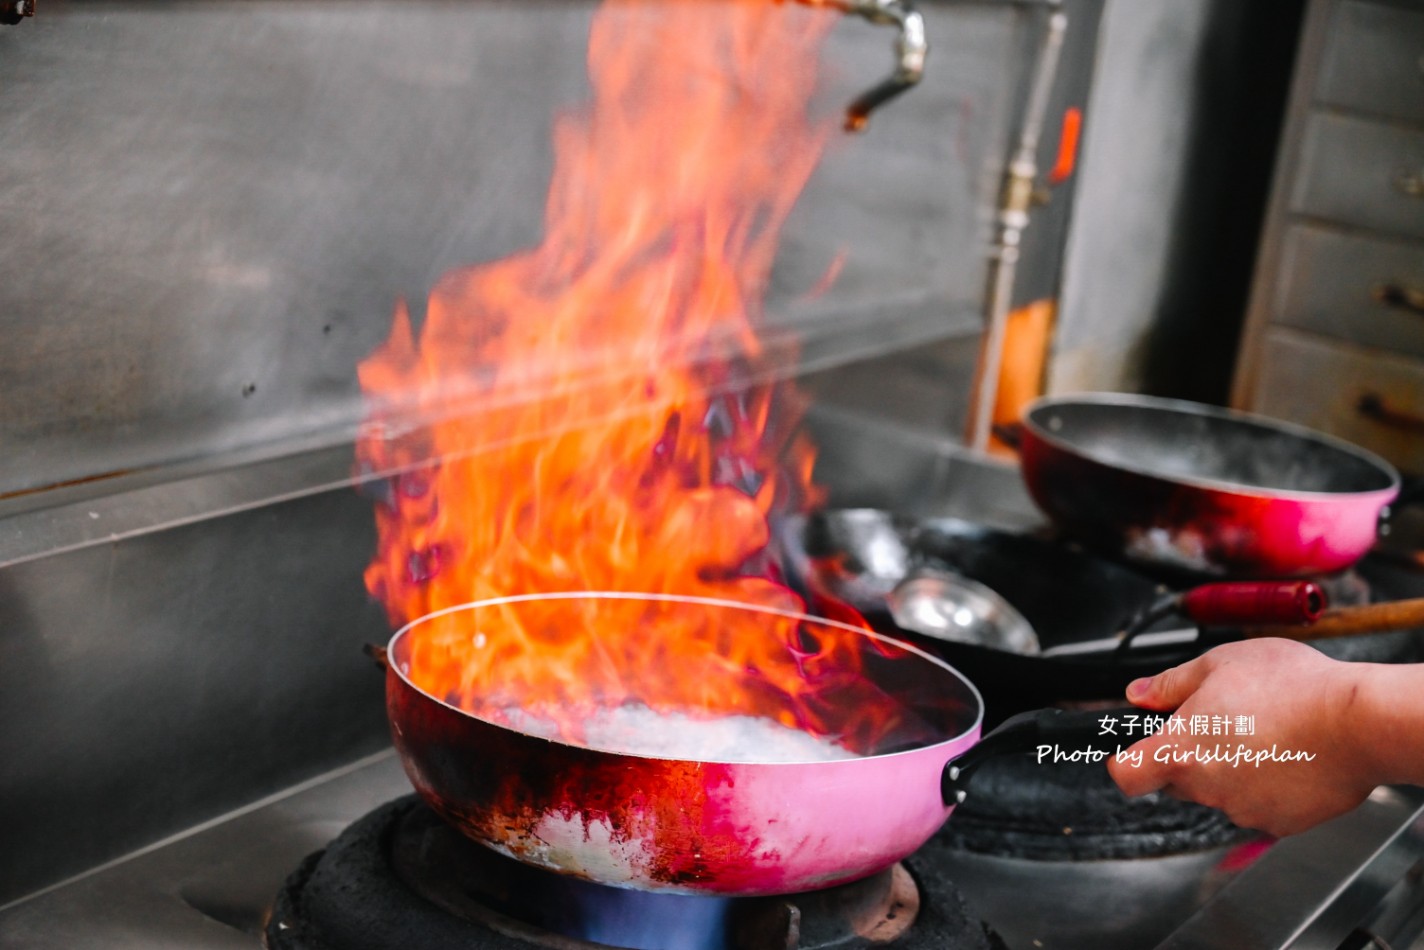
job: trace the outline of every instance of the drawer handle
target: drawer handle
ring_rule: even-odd
[[[1424,316],[1424,289],[1413,287],[1403,284],[1392,282],[1378,285],[1372,289],[1371,296],[1374,301],[1385,306]]]
[[[1424,170],[1402,172],[1395,178],[1395,185],[1401,192],[1409,196],[1417,198],[1424,197]]]
[[[1408,432],[1424,433],[1424,416],[1389,406],[1383,397],[1376,393],[1366,391],[1357,402],[1356,407],[1358,414],[1378,423]]]

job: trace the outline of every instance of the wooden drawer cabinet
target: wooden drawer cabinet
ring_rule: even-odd
[[[1287,330],[1273,328],[1265,342],[1261,396],[1253,410],[1332,433],[1382,455],[1409,472],[1424,472],[1424,379],[1424,362],[1347,344],[1333,343]]]
[[[1286,232],[1281,267],[1277,273],[1278,291],[1272,303],[1274,324],[1294,327],[1329,337],[1385,349],[1424,359],[1424,245],[1297,223]]]
[[[1231,400],[1237,407],[1299,422],[1372,448],[1409,472],[1424,473],[1424,0],[1310,0]]]
[[[1290,211],[1400,235],[1424,238],[1424,130],[1317,111],[1309,116],[1303,142],[1300,172],[1293,185]]]
[[[1337,108],[1424,122],[1424,10],[1353,0],[1336,4],[1331,14],[1329,34],[1316,91],[1316,103]]]

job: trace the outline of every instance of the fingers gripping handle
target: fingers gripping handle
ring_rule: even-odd
[[[999,755],[1033,753],[1041,746],[1057,746],[1064,749],[1094,751],[1108,755],[1138,739],[1105,730],[1105,723],[1114,723],[1128,715],[1143,716],[1145,711],[1134,706],[1101,710],[1073,711],[1051,708],[1025,712],[1007,719],[968,750],[945,765],[941,778],[941,790],[944,804],[953,806],[963,802],[967,796],[967,785],[974,773],[984,762]]]

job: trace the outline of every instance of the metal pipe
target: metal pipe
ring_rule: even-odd
[[[967,440],[969,447],[980,452],[987,450],[1002,361],[1002,353],[1022,233],[1027,225],[1038,172],[1036,155],[1067,25],[1067,15],[1059,9],[1049,14],[1035,59],[1029,92],[1015,152],[1008,165],[998,215],[999,234],[991,257],[988,287],[986,325],[971,394]]]
[[[929,49],[923,17],[908,0],[799,0],[810,5],[828,6],[848,14],[858,15],[875,24],[898,26],[899,34],[895,44],[896,67],[889,77],[857,96],[846,109],[845,131],[858,132],[867,128],[870,113],[883,104],[918,83],[923,75]]]

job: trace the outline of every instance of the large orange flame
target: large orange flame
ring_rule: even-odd
[[[526,253],[447,274],[431,295],[419,339],[399,309],[388,341],[359,368],[374,410],[358,452],[365,470],[400,473],[388,503],[377,508],[379,550],[365,578],[397,624],[470,600],[533,592],[616,590],[722,597],[795,611],[801,606],[766,555],[769,514],[810,503],[812,448],[798,432],[800,406],[788,384],[767,382],[777,368],[756,332],[779,232],[836,124],[809,116],[821,41],[835,18],[826,12],[761,0],[607,0],[595,17],[590,38],[591,103],[557,121],[544,242]],[[769,630],[749,613],[745,630],[706,624],[696,610],[664,611],[631,655],[617,658],[614,686],[589,627],[640,621],[613,604],[579,628],[531,621],[528,607],[498,631],[483,621],[480,638],[458,622],[423,625],[412,652],[412,678],[425,691],[480,714],[508,695],[539,703],[638,700],[651,706],[765,713],[783,698],[815,691],[808,669],[855,671],[858,644],[826,637],[809,659],[790,630]],[[685,660],[710,656],[760,685],[713,695]],[[804,728],[818,728],[811,706],[794,703],[777,716]]]

